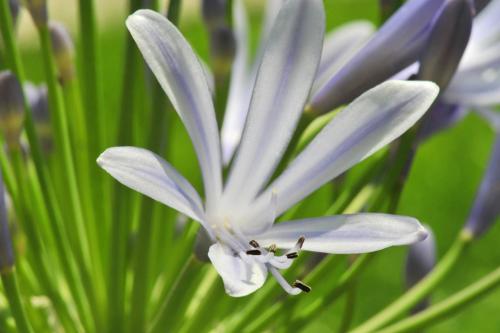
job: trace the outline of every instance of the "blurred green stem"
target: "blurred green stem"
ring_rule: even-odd
[[[27,321],[26,315],[19,291],[15,274],[14,268],[13,267],[4,271],[0,272],[1,278],[4,288],[5,294],[9,303],[10,309],[15,321],[18,332],[23,333],[29,333],[33,332],[28,320]]]
[[[459,260],[464,252],[467,248],[472,239],[470,234],[463,232],[457,237],[454,243],[445,255],[428,275],[398,299],[364,323],[352,331],[352,333],[371,333],[381,328],[409,310],[432,291],[448,274]]]
[[[382,333],[395,333],[412,332],[420,330],[427,327],[440,320],[452,315],[466,307],[500,285],[500,267],[479,280],[453,295],[425,310],[408,318],[402,320],[377,332]]]

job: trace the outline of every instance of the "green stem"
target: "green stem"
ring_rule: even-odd
[[[454,243],[443,258],[427,276],[398,299],[363,324],[352,331],[352,333],[368,333],[373,332],[386,325],[410,309],[431,292],[448,274],[458,261],[467,247],[471,240],[471,235],[462,232],[457,238]]]
[[[83,90],[86,103],[88,129],[93,131],[93,135],[90,136],[89,144],[90,150],[90,156],[97,156],[103,146],[104,138],[104,116],[101,109],[102,104],[101,87],[101,81],[99,77],[100,63],[97,38],[97,27],[95,11],[95,4],[94,0],[79,0],[81,47],[82,56],[80,60],[83,85]]]
[[[425,310],[415,315],[405,319],[377,332],[380,333],[392,333],[413,332],[425,328],[442,319],[452,315],[468,306],[492,290],[500,285],[500,267],[490,273],[471,285],[453,295]]]
[[[14,318],[18,332],[23,333],[29,333],[33,332],[28,320],[27,321],[26,315],[19,291],[15,274],[14,268],[1,272],[1,277],[4,288],[5,294],[8,300],[10,307],[11,312]]]
[[[170,0],[169,3],[167,11],[167,18],[175,25],[179,24],[178,23],[182,0]]]
[[[354,281],[349,288],[345,297],[346,297],[346,303],[344,308],[344,312],[342,318],[338,331],[340,333],[342,333],[347,332],[352,322],[352,321],[354,314],[356,295],[356,284]]]

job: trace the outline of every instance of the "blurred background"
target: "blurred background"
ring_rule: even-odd
[[[433,229],[437,240],[438,255],[442,255],[461,228],[469,212],[474,196],[487,162],[493,137],[493,133],[485,122],[474,114],[469,114],[455,126],[431,138],[421,146],[402,198],[399,213],[414,216]],[[102,74],[106,112],[116,112],[119,106],[120,86],[123,68],[123,45],[127,31],[124,24],[128,6],[127,1],[121,0],[96,1],[97,7],[102,64]],[[354,322],[368,318],[389,303],[404,291],[403,267],[407,248],[394,248],[379,253],[363,275],[358,287]],[[439,300],[473,282],[499,265],[500,261],[500,226],[498,222],[483,238],[474,244],[458,266],[432,296],[433,300]],[[496,319],[500,305],[500,289],[457,315],[430,328],[427,332],[500,332],[500,321]],[[326,0],[327,28],[331,29],[348,21],[364,19],[379,25],[380,17],[378,0]],[[18,36],[22,49],[28,79],[37,83],[42,81],[43,72],[35,28],[27,12],[23,9],[19,17]],[[204,60],[209,63],[208,37],[201,20],[200,0],[183,0],[180,28],[186,37]],[[49,0],[51,18],[67,25],[76,42],[78,30],[76,15],[77,5],[75,0]],[[195,180],[199,177],[196,164],[192,162],[192,147],[184,134],[185,140],[174,143],[172,163],[184,172],[187,178]],[[337,326],[344,302],[338,302],[324,316],[311,322],[307,329],[312,332],[333,332]],[[252,28],[252,42],[255,48],[257,44],[259,28],[265,0],[247,0]],[[136,126],[141,126],[140,121],[136,121]],[[328,203],[319,203],[326,207]]]

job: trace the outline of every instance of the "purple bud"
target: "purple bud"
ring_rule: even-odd
[[[386,22],[367,44],[312,97],[311,106],[313,111],[319,113],[325,113],[343,104],[348,103],[365,91],[388,79],[403,69],[415,62],[419,57],[422,49],[427,41],[434,17],[439,11],[445,0],[411,0],[406,3]]]
[[[226,0],[202,0],[202,12],[203,18],[210,30],[214,29],[216,27],[226,24]]]
[[[415,243],[410,246],[406,261],[406,267],[405,271],[406,285],[408,289],[412,287],[425,277],[434,267],[436,262],[436,253],[435,238],[428,225],[426,228],[429,233],[426,239],[420,242]],[[428,300],[424,300],[413,309],[414,313],[422,310],[426,308],[429,302]]]
[[[451,126],[460,120],[464,117],[466,113],[466,109],[462,106],[450,104],[446,104],[442,102],[436,102],[427,113],[425,120],[423,122],[421,129],[419,133],[419,140],[423,141],[427,139],[438,132],[443,130]]]
[[[9,0],[9,6],[12,18],[13,24],[16,24],[18,15],[19,13],[20,6],[19,1],[15,0]]]
[[[465,229],[471,232],[474,237],[478,237],[488,231],[500,214],[500,133],[497,132],[489,163],[476,196],[473,206],[466,224]]]
[[[473,12],[472,4],[467,0],[447,0],[434,21],[424,49],[420,58],[420,66],[417,76],[419,80],[425,80],[434,81],[443,90],[447,87],[457,68],[468,43],[472,28]]]
[[[14,258],[11,238],[9,230],[8,222],[8,218],[5,200],[5,193],[3,181],[2,177],[0,172],[0,273],[11,269],[14,264]]]
[[[47,25],[48,21],[48,17],[47,6],[46,0],[26,0],[26,4],[34,23],[38,27]]]
[[[75,71],[73,63],[74,53],[74,46],[73,42],[69,33],[63,24],[56,22],[51,22],[49,26],[52,43],[52,47],[55,59],[56,64],[59,72],[59,77],[62,84],[64,84],[73,79],[75,74]]]
[[[8,147],[15,148],[19,145],[19,138],[22,131],[24,119],[24,105],[23,92],[20,84],[15,75],[8,71],[0,72],[0,130],[2,131]]]
[[[36,130],[42,147],[45,152],[50,152],[53,147],[52,133],[50,121],[50,114],[48,96],[48,92],[45,85],[37,86],[27,83],[25,86],[25,91],[32,112]]]

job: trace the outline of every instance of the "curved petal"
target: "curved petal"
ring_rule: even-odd
[[[236,53],[232,67],[229,92],[228,97],[221,134],[222,152],[224,165],[228,165],[240,140],[246,117],[251,95],[250,75],[248,64],[249,59],[248,20],[242,0],[235,0],[233,7],[233,15],[236,44]]]
[[[264,283],[267,277],[267,269],[264,264],[256,262],[254,259],[248,258],[248,262],[244,261],[229,248],[219,243],[216,243],[209,247],[208,257],[223,280],[226,293],[231,296],[236,297],[241,297],[252,293],[261,287]]]
[[[360,21],[351,22],[343,25],[336,29],[326,35],[321,59],[315,81],[311,93],[312,95],[333,76],[367,41],[376,29],[370,21]]]
[[[192,49],[176,27],[160,14],[150,10],[139,10],[129,17],[126,23],[144,58],[172,103],[183,122],[191,138],[199,160],[204,182],[207,205],[219,196],[222,188],[220,143],[212,100],[203,69]]]
[[[372,154],[399,136],[412,126],[429,108],[438,94],[439,89],[434,83],[422,81],[388,81],[365,93],[340,112],[331,121],[273,183],[269,185],[265,192],[256,200],[250,211],[244,213],[248,216],[241,218],[241,223],[249,227],[257,227],[266,228],[266,218],[273,210],[277,216],[327,182]],[[271,204],[272,195],[277,196],[276,204]]]
[[[315,75],[321,52],[324,28],[324,14],[322,2],[318,0],[302,0],[298,1],[289,1],[284,4],[273,26],[259,70],[254,88],[249,111],[241,143],[223,195],[230,200],[237,197],[239,201],[254,197],[271,175],[285,150],[304,107]]]
[[[181,175],[169,164],[159,156],[145,149],[134,147],[114,147],[106,150],[97,158],[97,163],[112,176],[122,184],[147,196],[177,210],[182,213],[200,222],[203,222],[203,207],[199,196],[196,191],[185,178]]]
[[[254,237],[262,246],[268,246],[275,243],[279,248],[287,249],[292,248],[300,237],[305,237],[302,250],[327,253],[350,254],[372,252],[392,246],[411,244],[425,239],[427,232],[423,226],[415,219],[410,217],[384,214],[368,213],[363,214],[343,215],[328,217],[308,219],[279,223],[264,233]]]
[[[322,113],[328,112],[341,105],[348,103],[369,89],[386,80],[417,60],[421,49],[425,45],[433,18],[440,9],[445,0],[412,0],[405,3],[373,36],[360,51],[327,82],[318,92],[313,95],[311,105],[313,110]]]

